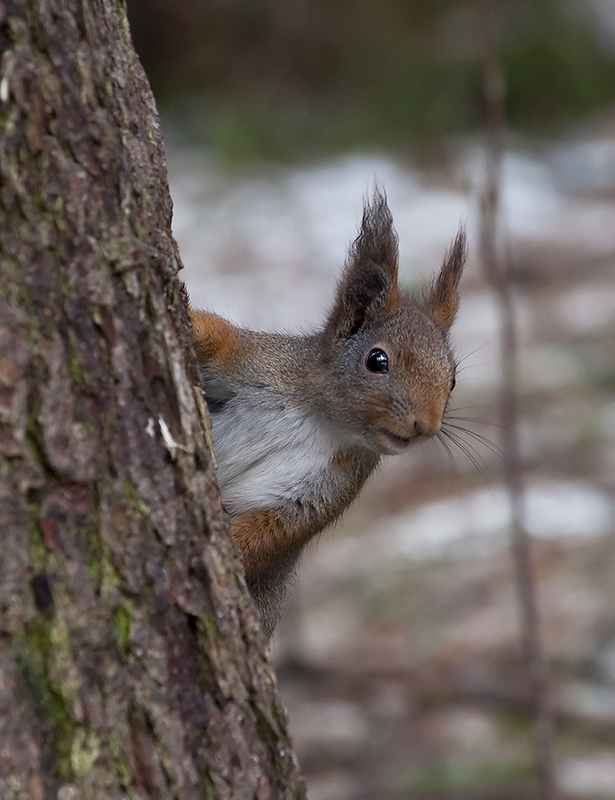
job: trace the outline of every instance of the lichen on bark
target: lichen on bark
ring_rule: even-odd
[[[0,794],[3,800],[62,798],[296,798],[304,796],[259,626],[243,582],[218,495],[189,337],[178,272],[180,261],[171,232],[171,210],[160,127],[151,92],[133,50],[123,4],[109,0],[4,0],[0,5],[0,591]]]

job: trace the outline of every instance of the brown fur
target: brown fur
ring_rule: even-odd
[[[205,313],[188,308],[188,311],[192,328],[193,343],[197,357],[202,363],[219,363],[225,365],[235,365],[240,362],[242,353],[239,333],[238,329],[225,319],[214,314]]]
[[[231,534],[242,552],[245,575],[250,576],[263,572],[280,563],[299,550],[331,520],[327,517],[319,516],[304,518],[299,515],[292,516],[277,509],[262,509],[231,519]],[[342,512],[340,507],[338,514]]]

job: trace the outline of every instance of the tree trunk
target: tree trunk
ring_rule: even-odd
[[[296,798],[304,796],[261,632],[244,584],[219,499],[208,445],[207,424],[178,276],[179,258],[171,232],[171,208],[159,122],[150,90],[132,47],[122,0],[3,0],[0,4],[0,432],[0,793],[1,800],[72,800],[130,798]]]

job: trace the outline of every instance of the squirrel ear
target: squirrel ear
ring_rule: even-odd
[[[460,228],[441,269],[428,291],[425,299],[426,309],[430,315],[444,331],[448,331],[452,325],[456,315],[458,304],[458,286],[466,261],[466,237],[464,229]]]
[[[384,193],[377,187],[371,202],[365,205],[359,234],[351,246],[342,277],[338,285],[335,304],[325,327],[325,339],[346,339],[353,335],[365,322],[382,316],[393,310],[400,303],[397,280],[398,266],[398,245],[391,214]]]

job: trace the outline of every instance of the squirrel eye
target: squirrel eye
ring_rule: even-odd
[[[379,348],[375,348],[370,351],[366,357],[365,364],[368,370],[375,373],[379,373],[383,374],[388,372],[388,357],[385,351]]]

